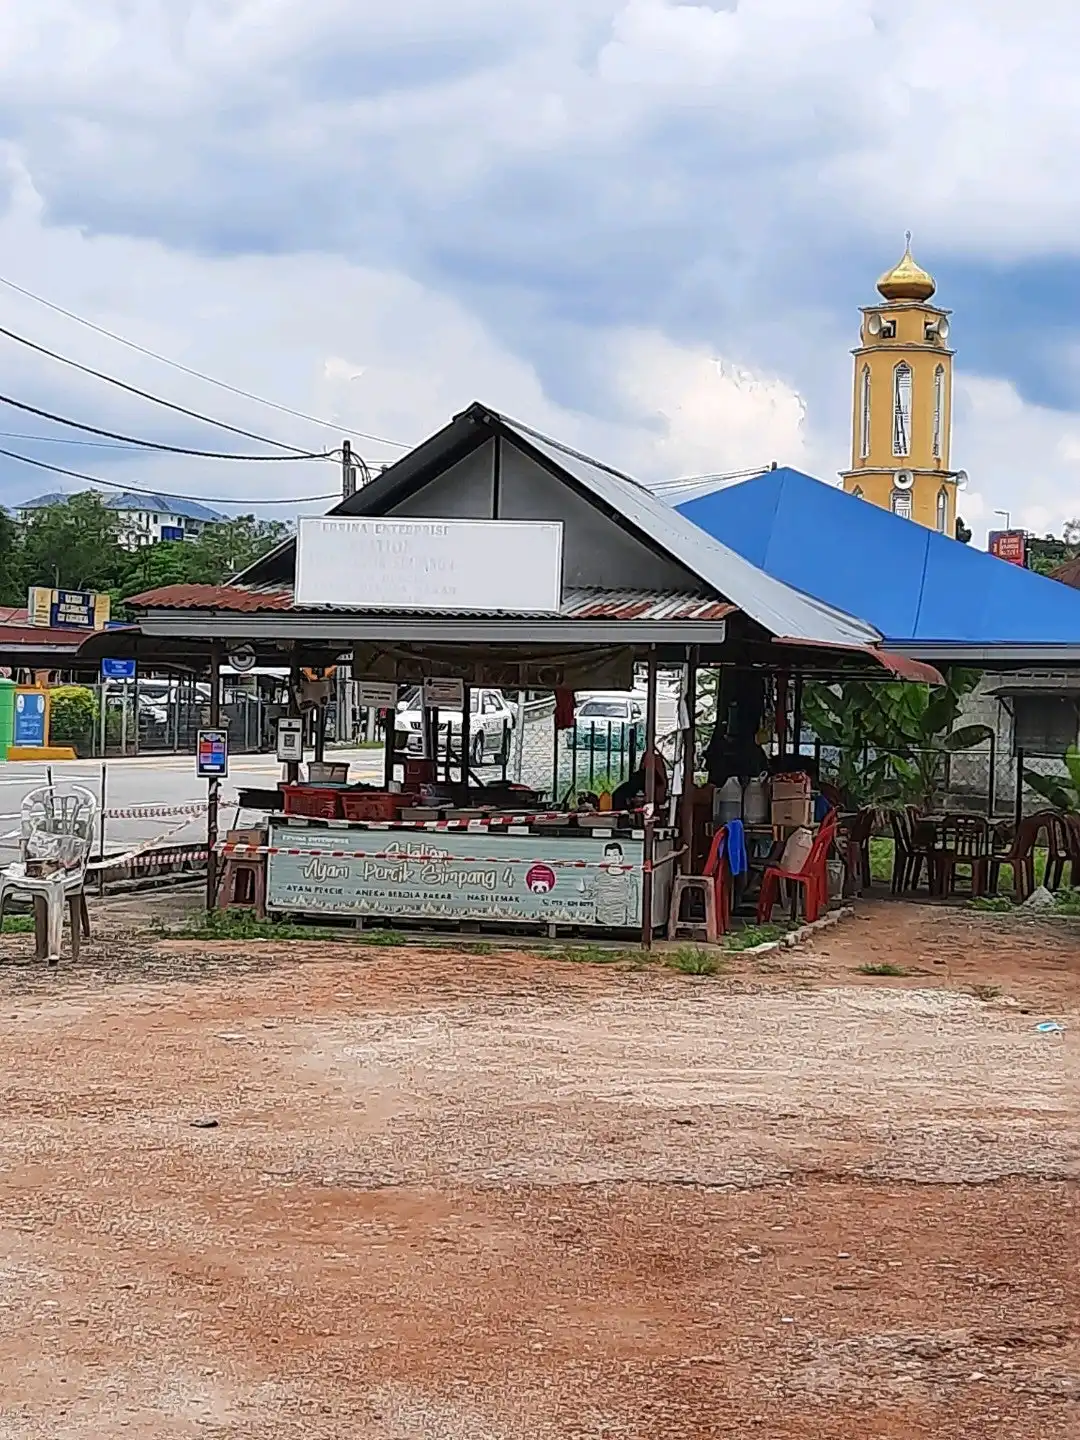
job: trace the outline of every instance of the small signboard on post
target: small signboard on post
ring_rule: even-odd
[[[101,663],[101,676],[103,681],[129,681],[136,679],[136,661],[132,659],[103,659]]]
[[[228,776],[228,732],[225,728],[199,729],[197,740],[197,773],[200,778],[214,779]]]
[[[389,682],[366,680],[361,680],[356,683],[356,702],[360,707],[377,710],[396,710],[398,695],[398,682]]]
[[[423,704],[426,709],[437,710],[462,711],[464,706],[464,681],[456,678],[425,678],[422,686]]]
[[[283,763],[300,762],[303,758],[303,721],[298,717],[286,717],[278,717],[276,732],[276,758]]]

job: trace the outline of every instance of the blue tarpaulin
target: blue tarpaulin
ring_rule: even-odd
[[[1032,664],[1080,660],[1080,592],[892,514],[796,470],[782,467],[677,505],[681,514],[778,580],[876,626],[891,648],[928,658]]]

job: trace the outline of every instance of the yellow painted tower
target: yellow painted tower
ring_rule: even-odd
[[[913,261],[909,237],[902,260],[877,282],[882,301],[863,309],[861,344],[855,351],[851,468],[842,475],[844,491],[955,538],[957,473],[951,469],[952,370],[953,352],[948,346],[950,313],[930,303],[936,288],[933,278]]]

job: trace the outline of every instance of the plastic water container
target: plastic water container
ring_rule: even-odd
[[[749,781],[743,793],[743,818],[747,824],[756,825],[766,824],[770,817],[770,794],[767,778],[761,777]]]
[[[717,788],[714,793],[713,818],[715,824],[724,824],[731,820],[742,818],[743,808],[743,796],[742,787],[737,777],[730,777],[722,786]]]

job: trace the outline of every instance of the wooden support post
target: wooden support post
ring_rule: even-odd
[[[794,701],[792,730],[793,734],[793,747],[795,755],[801,755],[801,741],[803,702],[804,679],[801,673],[795,677],[794,690]]]
[[[774,728],[779,756],[785,755],[787,751],[787,719],[788,677],[786,673],[777,674],[775,685],[775,707]]]
[[[680,873],[693,874],[694,792],[694,781],[696,746],[697,673],[700,653],[698,646],[689,646],[686,651],[687,669],[687,680],[685,696],[688,724],[684,732],[683,751],[683,786],[681,800],[680,843],[682,853],[679,859]]]
[[[655,844],[656,769],[655,756],[657,709],[656,691],[657,681],[656,646],[649,647],[648,662],[645,751],[645,803],[642,888],[642,943],[645,950],[651,950],[653,942],[653,918],[652,911],[654,880],[653,867]]]
[[[471,747],[471,686],[466,682],[463,686],[462,710],[460,772],[460,780],[462,785],[468,787],[470,779]],[[481,714],[480,721],[481,727],[483,723]]]
[[[216,903],[218,863],[217,852],[220,791],[220,780],[216,777],[211,777],[208,783],[206,910],[213,911]],[[211,648],[210,675],[210,724],[213,729],[219,727],[221,722],[221,687],[220,674],[222,658],[222,645],[216,641]]]

